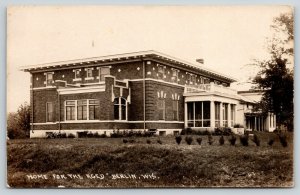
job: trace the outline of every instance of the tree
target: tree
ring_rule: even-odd
[[[18,112],[9,113],[7,119],[7,135],[10,139],[23,138],[29,137],[30,125],[30,107],[26,102],[20,106],[17,111]]]
[[[255,65],[259,66],[260,70],[253,80],[253,83],[256,84],[256,89],[260,89],[264,91],[264,93],[261,101],[258,105],[261,110],[265,113],[270,111],[275,113],[277,117],[277,125],[285,125],[289,130],[293,130],[293,110],[294,88],[293,68],[287,68],[288,64],[293,64],[293,42],[294,38],[293,27],[293,23],[294,19],[292,14],[286,13],[274,18],[274,23],[271,27],[275,32],[273,37],[269,41],[268,50],[270,54],[269,59],[260,61],[261,60],[255,60]]]

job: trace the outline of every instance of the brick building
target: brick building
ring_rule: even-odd
[[[185,127],[190,127],[201,130],[205,129],[211,130],[217,127],[232,127],[237,123],[245,124],[245,118],[236,117],[240,105],[253,105],[254,101],[229,88],[234,79],[230,77],[205,68],[202,60],[197,60],[198,64],[192,64],[176,58],[154,51],[144,51],[131,53],[68,61],[57,62],[23,67],[22,70],[31,73],[31,84],[30,88],[31,94],[31,137],[43,137],[50,132],[63,132],[76,134],[81,131],[88,131],[109,134],[114,130],[143,130],[156,129],[160,135],[177,133]]]

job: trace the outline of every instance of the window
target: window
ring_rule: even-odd
[[[164,66],[160,65],[158,65],[158,78],[160,79],[164,79],[165,75],[165,71]]]
[[[195,84],[196,80],[196,75],[189,73],[187,73],[187,83],[190,84]]]
[[[223,125],[224,127],[228,127],[228,104],[224,104],[223,102],[223,109],[222,107],[223,111]]]
[[[191,127],[210,127],[210,101],[199,101],[195,102],[189,102],[187,103],[188,115],[188,126]]]
[[[93,68],[87,68],[85,69],[86,71],[86,80],[93,79]]]
[[[173,113],[173,120],[178,121],[178,100],[174,100],[172,101]]]
[[[99,100],[88,100],[84,99],[86,100],[67,100],[65,104],[66,110],[65,108],[66,114],[66,120],[99,120],[100,118],[100,104]]]
[[[157,106],[159,115],[159,120],[165,120],[165,99],[159,98],[157,102]]]
[[[76,69],[72,71],[74,72],[74,77],[73,81],[81,81],[81,69]]]
[[[52,86],[53,82],[53,74],[55,73],[51,72],[47,72],[46,75],[46,86]]]
[[[66,120],[75,120],[75,101],[73,100],[71,101],[66,101]]]
[[[99,69],[99,80],[101,81],[105,81],[105,77],[106,75],[110,75],[110,68],[108,67],[102,67],[97,69]]]
[[[178,74],[179,70],[175,69],[172,69],[172,78],[173,82],[177,83],[178,81]]]
[[[235,105],[233,104],[231,104],[231,127],[235,126],[234,125],[235,119]]]
[[[46,122],[53,122],[54,120],[54,107],[52,102],[47,102],[46,105]]]
[[[98,119],[99,121],[100,117],[99,115],[100,111],[100,107],[99,102],[100,104],[99,100],[89,100],[89,120],[96,120]]]
[[[220,127],[220,102],[215,102],[215,125],[216,127]]]
[[[121,97],[118,97],[114,99],[114,119],[117,120],[127,120],[127,104],[126,99],[125,99]]]
[[[87,120],[87,100],[78,100],[77,103],[77,120]]]

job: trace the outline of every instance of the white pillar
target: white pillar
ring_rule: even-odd
[[[210,125],[213,129],[215,126],[215,102],[214,101],[210,101]]]
[[[223,104],[224,103],[220,102],[220,127],[223,127]]]
[[[188,126],[187,121],[188,123],[187,119],[188,121],[188,115],[187,102],[185,102],[184,105],[184,127],[187,128]]]
[[[231,104],[228,103],[227,105],[228,111],[227,116],[228,114],[228,127],[231,127]]]
[[[273,121],[274,119],[274,128],[276,128],[277,127],[276,122],[276,115],[275,114],[273,115],[274,117]]]

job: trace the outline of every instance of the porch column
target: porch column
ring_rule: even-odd
[[[276,115],[275,114],[273,115],[274,117],[273,121],[274,119],[274,128],[276,129],[277,128],[276,121]]]
[[[253,130],[258,130],[256,128],[257,122],[257,118],[258,117],[254,116],[254,126]]]
[[[213,129],[215,126],[215,102],[214,101],[210,101],[210,125]]]
[[[187,106],[187,102],[185,102],[184,105],[184,127],[186,128],[188,126],[187,124],[188,120],[187,122],[188,118],[188,113]]]
[[[228,113],[227,111],[228,121],[228,127],[231,127],[231,104],[228,103],[227,105],[228,109],[227,108]]]
[[[220,127],[223,127],[223,104],[224,103],[220,102]]]

